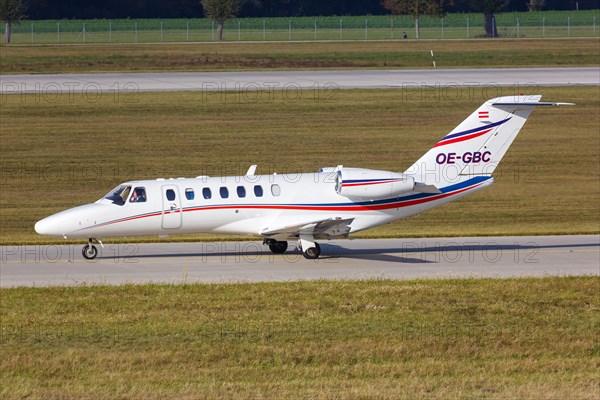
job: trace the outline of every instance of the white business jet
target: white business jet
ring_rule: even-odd
[[[540,102],[541,95],[500,97],[487,101],[403,173],[338,166],[319,169],[316,173],[255,175],[256,166],[252,165],[245,176],[207,177],[129,181],[119,185],[98,201],[61,212],[43,219],[35,224],[35,231],[42,235],[89,239],[82,251],[84,259],[94,259],[98,253],[96,242],[102,246],[101,238],[131,236],[206,233],[255,235],[261,237],[273,253],[280,254],[287,250],[289,241],[297,241],[305,258],[314,259],[320,256],[321,250],[317,240],[345,238],[350,234],[423,212],[450,202],[491,185],[493,172],[535,107],[565,105],[570,103]]]

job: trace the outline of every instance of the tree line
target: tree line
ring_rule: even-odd
[[[35,20],[46,19],[94,19],[98,18],[111,19],[134,18],[200,18],[204,16],[203,8],[199,0],[36,0],[22,0],[27,10],[27,18]],[[381,0],[256,0],[242,2],[239,13],[239,17],[283,17],[306,16],[321,16],[380,15],[388,13]],[[599,8],[599,0],[545,0],[544,10],[574,10],[578,5],[580,9]],[[447,3],[447,12],[464,12],[475,11],[474,0],[455,0]],[[527,11],[529,0],[507,0],[504,11]],[[9,2],[14,0],[0,0],[0,2]]]

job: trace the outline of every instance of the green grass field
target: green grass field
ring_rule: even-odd
[[[571,87],[567,88],[445,89],[416,90],[411,89],[320,91],[304,91],[285,97],[285,92],[233,92],[210,94],[200,92],[115,94],[45,97],[41,95],[7,96],[2,97],[2,122],[0,126],[2,182],[0,197],[0,244],[46,242],[33,231],[35,221],[57,211],[96,200],[124,180],[206,175],[242,175],[250,164],[259,164],[258,173],[314,171],[319,167],[340,165],[399,171],[403,171],[485,100],[500,94],[507,95],[517,92],[540,93],[548,100],[579,103],[574,107],[536,110],[496,172],[496,182],[491,188],[433,211],[362,233],[359,237],[384,237],[598,233],[600,229],[599,205],[600,183],[599,121],[597,115],[600,104],[597,87]],[[196,240],[209,237],[171,236],[169,240]]]
[[[33,73],[151,71],[191,71],[341,68],[428,68],[432,66],[431,49],[435,54],[435,60],[438,68],[492,67],[595,66],[600,65],[599,52],[600,40],[593,39],[501,40],[412,41],[363,42],[268,43],[211,43],[189,44],[54,46],[24,46],[0,47],[0,70],[2,74]]]
[[[86,45],[103,44],[107,45],[149,43],[153,44],[164,43],[182,43],[215,42],[214,31],[207,27],[191,30],[185,29],[185,24],[182,20],[182,27],[160,31],[159,22],[155,22],[155,27],[151,30],[135,31],[132,21],[124,30],[110,31],[106,22],[102,30],[82,33],[83,23],[79,27],[79,31],[58,33],[57,25],[52,32],[35,32],[37,23],[28,25],[34,29],[34,34],[29,31],[15,33],[11,40],[11,45]],[[369,28],[364,26],[356,28],[340,28],[297,29],[274,29],[264,30],[258,27],[246,27],[238,31],[237,26],[226,27],[223,34],[223,41],[230,42],[330,41],[354,41],[399,40],[405,31],[410,39],[415,39],[414,27],[401,27]],[[541,27],[541,24],[517,28],[513,24],[509,27],[498,27],[498,38],[597,38],[600,32],[600,27],[594,27],[590,24],[572,27],[562,26]],[[486,37],[483,27],[447,27],[443,29],[439,26],[434,28],[420,28],[420,40],[478,39]]]
[[[129,399],[202,398],[239,399],[336,399],[343,398],[412,399],[597,399],[600,356],[598,333],[600,326],[600,280],[596,277],[495,280],[387,281],[274,283],[221,285],[143,286],[12,289],[2,289],[0,347],[0,396],[4,399],[125,398]]]
[[[24,21],[13,26],[12,44],[92,44],[184,42],[209,42],[215,40],[215,26],[210,20],[194,18],[183,19],[57,20]],[[225,22],[223,40],[228,41],[280,41],[303,40],[379,40],[400,39],[405,31],[411,38],[415,38],[414,26],[415,22],[411,16],[369,15],[365,16],[351,16],[272,18],[249,18],[231,19]],[[598,37],[600,33],[600,10],[571,11],[511,12],[495,14],[498,36],[505,38],[580,37]],[[444,18],[420,17],[420,39],[457,39],[476,38],[485,36],[483,15],[479,13],[449,13]],[[0,25],[0,34],[5,29]]]

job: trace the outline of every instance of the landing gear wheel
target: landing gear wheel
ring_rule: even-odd
[[[91,260],[97,257],[98,252],[97,247],[93,245],[88,244],[83,247],[82,252],[83,257],[88,260]]]
[[[269,247],[272,253],[277,254],[282,254],[287,250],[288,246],[288,242],[286,241],[275,241],[271,243],[270,242]]]
[[[321,252],[320,246],[318,243],[314,243],[315,245],[314,247],[310,247],[304,250],[303,248],[303,256],[307,259],[316,259],[320,256]]]

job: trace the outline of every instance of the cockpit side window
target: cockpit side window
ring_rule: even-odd
[[[124,205],[126,201],[129,196],[131,190],[131,186],[127,185],[119,185],[105,196],[104,198],[113,202],[113,204],[120,205]]]
[[[133,203],[147,202],[146,201],[146,192],[144,187],[136,187],[133,191],[133,192],[129,201]]]

